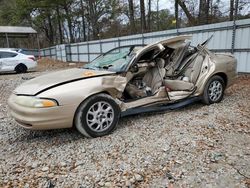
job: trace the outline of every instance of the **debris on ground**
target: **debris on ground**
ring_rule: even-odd
[[[199,103],[194,104],[179,110],[127,117],[120,120],[117,130],[111,134],[100,138],[91,139],[85,138],[74,129],[66,129],[46,131],[32,131],[21,128],[9,115],[7,107],[7,100],[12,91],[19,85],[27,80],[22,77],[31,78],[45,73],[40,71],[51,71],[59,69],[72,68],[72,66],[58,64],[44,59],[39,62],[39,72],[32,72],[24,74],[0,74],[0,187],[126,187],[222,187],[249,187],[250,183],[250,85],[250,75],[240,75],[233,86],[226,91],[223,102],[209,106]]]

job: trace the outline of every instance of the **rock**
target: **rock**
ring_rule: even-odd
[[[85,153],[86,151],[84,147],[82,146],[80,150],[82,153]]]
[[[174,161],[178,164],[182,164],[183,162],[179,160]]]
[[[49,175],[48,173],[48,177],[52,179],[53,177],[54,179],[54,173],[50,173]]]
[[[51,180],[48,180],[45,187],[50,188],[51,188],[55,187],[55,183]]]
[[[17,158],[17,162],[19,162],[24,158],[21,156]]]
[[[39,178],[44,176],[44,174],[42,173],[37,173],[36,176],[37,177]]]
[[[129,147],[133,147],[134,145],[134,143],[130,142],[129,145]]]
[[[112,183],[110,182],[105,182],[104,186],[107,187],[111,187],[112,185]]]
[[[31,166],[32,169],[33,167],[33,169],[38,167],[38,162],[33,162]]]
[[[210,129],[214,129],[216,127],[212,124],[208,124],[207,128]]]
[[[105,185],[104,182],[100,181],[98,184],[99,186],[103,187]]]
[[[170,150],[170,146],[166,144],[167,145],[164,145],[162,150],[165,152],[168,152]]]
[[[75,63],[69,63],[69,66],[75,66],[77,64]]]
[[[41,169],[44,173],[45,172],[49,170],[49,169],[50,168],[46,166]]]
[[[135,179],[138,183],[139,182],[143,181],[143,176],[140,176],[142,175],[135,173],[137,174],[134,174]]]
[[[59,164],[63,167],[67,166],[68,165],[64,162],[62,162]]]
[[[224,158],[223,154],[221,153],[212,153],[210,157],[210,161],[213,162],[217,163],[218,161]]]
[[[83,165],[85,163],[82,161],[77,161],[75,164],[76,167]]]
[[[47,152],[49,157],[51,154],[52,156],[52,152],[53,153],[51,149],[50,148]]]
[[[27,182],[24,186],[24,188],[29,188],[30,186]]]
[[[174,176],[169,172],[168,173],[167,171],[166,176],[169,180],[175,180]]]
[[[131,187],[132,184],[131,183],[128,179],[125,183],[126,188],[127,187]]]

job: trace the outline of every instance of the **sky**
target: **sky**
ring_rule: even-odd
[[[174,0],[159,0],[159,10],[168,8],[171,12],[172,13],[174,13]],[[241,14],[249,14],[250,12],[250,0],[239,0],[239,6],[242,3],[247,3],[240,11]],[[220,9],[223,12],[227,12],[229,10],[230,4],[230,0],[221,0]],[[155,10],[157,9],[157,0],[152,0],[152,9]],[[192,0],[198,2],[199,0]],[[216,0],[213,0],[213,2],[216,2]],[[144,5],[147,6],[146,4]],[[145,4],[146,2],[147,2],[146,0]]]

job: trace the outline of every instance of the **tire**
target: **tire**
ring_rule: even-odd
[[[75,114],[74,123],[77,130],[82,134],[87,137],[100,137],[111,133],[115,128],[118,123],[120,116],[120,112],[121,114],[120,108],[113,98],[110,96],[106,94],[99,94],[92,96],[85,101],[80,104]]]
[[[202,98],[203,103],[207,104],[207,105],[215,103],[219,103],[223,99],[225,87],[225,83],[222,77],[215,75],[216,76],[212,76],[208,81],[205,86]]]
[[[27,71],[27,66],[23,64],[18,64],[15,68],[16,73],[26,73]]]

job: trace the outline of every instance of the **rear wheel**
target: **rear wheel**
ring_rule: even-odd
[[[225,87],[225,83],[222,77],[216,75],[212,77],[211,77],[205,86],[203,96],[203,102],[206,104],[211,104],[220,102],[223,99]]]
[[[16,73],[26,73],[27,71],[27,66],[23,64],[18,64],[15,68]]]
[[[111,96],[110,96],[106,94],[98,94],[91,97],[82,103],[78,108],[75,115],[75,125],[78,131],[84,135],[84,136],[91,137],[98,137],[106,135],[112,132],[115,128],[119,120],[120,116],[120,109],[118,105]]]

